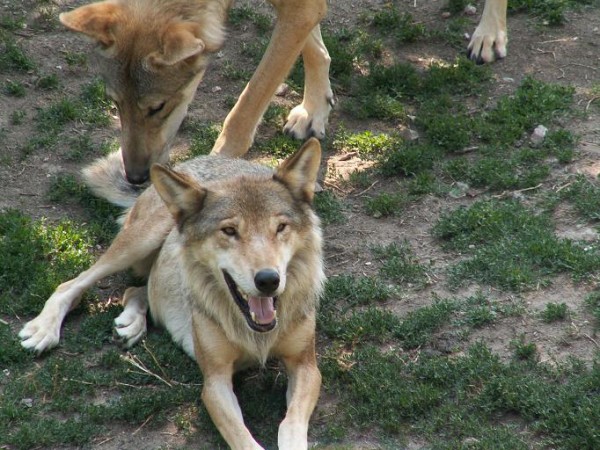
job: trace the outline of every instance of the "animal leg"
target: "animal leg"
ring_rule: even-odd
[[[507,12],[507,0],[486,0],[481,20],[479,24],[474,32],[469,44],[467,54],[470,59],[480,64],[492,62],[497,58],[499,59],[504,58],[507,54],[506,46],[508,41],[507,34],[506,16]]]
[[[115,333],[124,346],[128,348],[134,345],[143,337],[146,332],[146,318],[148,307],[147,286],[140,287],[131,287],[126,290],[123,299],[124,310],[114,321],[115,328],[114,329]]]
[[[302,0],[288,1],[271,0],[277,10],[277,20],[272,37],[265,53],[258,67],[233,108],[226,118],[221,132],[213,148],[212,153],[217,153],[232,157],[241,156],[247,152],[253,141],[256,128],[270,101],[277,88],[285,78],[303,48],[308,37],[311,32],[325,15],[327,10],[326,0]]]
[[[309,347],[299,355],[282,357],[288,374],[287,405],[287,415],[280,425],[278,435],[278,446],[280,450],[304,450],[308,449],[307,438],[309,420],[318,399],[321,383],[321,376],[317,366],[313,339]]]
[[[204,377],[204,383],[202,393],[202,399],[213,422],[229,446],[234,450],[265,450],[254,439],[244,423],[242,413],[237,398],[234,393],[232,380],[235,362],[240,358],[241,352],[237,347],[230,343],[219,325],[199,312],[192,311],[194,348],[195,356]]]
[[[161,246],[173,223],[165,207],[153,201],[152,196],[146,196],[142,195],[127,217],[124,227],[118,234],[109,248],[90,269],[83,272],[75,278],[60,285],[46,302],[42,310],[38,316],[27,323],[19,333],[22,346],[40,353],[57,345],[60,338],[60,329],[67,314],[79,304],[82,294],[98,281],[107,276],[126,269],[138,262],[144,260]]]
[[[306,139],[312,136],[322,140],[325,136],[325,128],[327,124],[329,114],[334,103],[329,77],[329,68],[331,59],[323,42],[319,25],[311,31],[302,51],[305,73],[305,80],[304,97],[302,103],[294,108],[288,116],[287,122],[284,128],[284,132],[297,139]]]

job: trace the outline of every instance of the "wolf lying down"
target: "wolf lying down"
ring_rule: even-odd
[[[240,408],[232,388],[232,374],[250,364],[263,364],[269,356],[281,358],[288,372],[287,413],[279,428],[278,441],[280,449],[307,449],[308,422],[318,398],[321,380],[315,357],[315,314],[324,279],[319,221],[311,206],[321,155],[320,142],[312,138],[274,170],[247,161],[216,156],[200,157],[176,166],[174,171],[155,163],[151,170],[152,186],[142,193],[125,216],[122,228],[104,255],[88,270],[57,288],[37,317],[26,324],[19,334],[25,348],[41,352],[58,344],[61,325],[67,313],[77,305],[83,292],[103,277],[131,267],[148,276],[148,286],[127,289],[124,296],[124,310],[115,321],[116,331],[128,346],[135,344],[146,332],[146,314],[149,307],[154,320],[167,329],[176,343],[199,364],[204,378],[202,398],[213,421],[232,449],[261,449],[244,424]],[[118,182],[123,176],[121,159],[113,157],[96,164],[87,173],[96,191],[110,200],[122,204],[133,201],[134,191],[122,191]]]

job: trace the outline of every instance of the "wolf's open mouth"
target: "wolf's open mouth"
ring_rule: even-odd
[[[277,323],[276,305],[277,297],[259,297],[249,296],[239,290],[233,278],[223,269],[223,275],[233,298],[243,314],[250,328],[259,332],[267,332],[273,329]]]

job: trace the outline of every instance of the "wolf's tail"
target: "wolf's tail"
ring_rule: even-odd
[[[126,178],[120,150],[119,150],[99,159],[82,170],[82,174],[85,182],[95,195],[101,197],[118,206],[126,208],[133,206],[137,197],[144,191],[143,187],[139,187],[128,182]]]

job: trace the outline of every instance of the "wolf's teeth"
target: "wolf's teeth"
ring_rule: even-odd
[[[274,310],[274,319],[273,320],[277,319],[277,310]]]
[[[254,322],[256,323],[256,313],[252,311],[250,314],[253,321]]]

